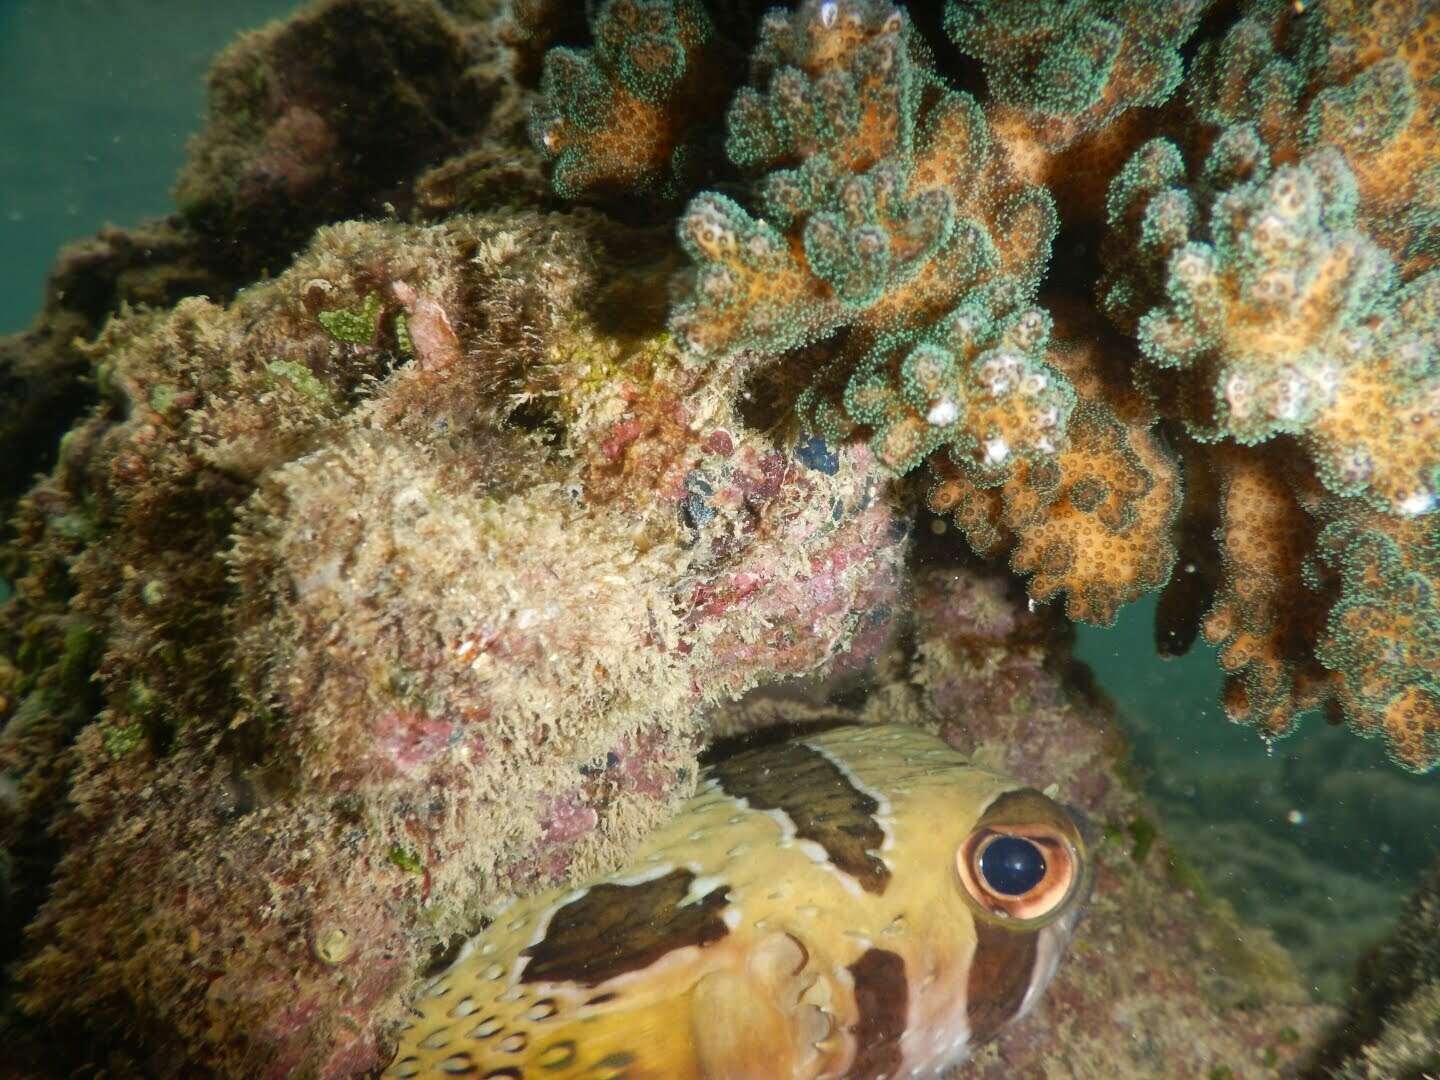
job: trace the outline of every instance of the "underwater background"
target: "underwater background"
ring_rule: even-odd
[[[1268,744],[1251,729],[1227,724],[1218,703],[1222,678],[1211,647],[1199,641],[1183,659],[1163,660],[1153,646],[1154,599],[1127,606],[1114,628],[1077,627],[1077,652],[1115,703],[1135,747],[1135,762],[1171,841],[1246,920],[1269,927],[1295,955],[1319,999],[1340,1001],[1360,952],[1385,933],[1422,871],[1440,855],[1440,778],[1405,773],[1388,763],[1383,748],[1309,717],[1297,736]],[[106,222],[124,225],[173,210],[168,191],[202,116],[205,73],[216,52],[237,34],[297,8],[285,0],[245,0],[221,6],[179,0],[0,0],[0,74],[7,100],[0,127],[0,334],[23,330],[40,305],[43,279],[60,245],[89,235]],[[1146,843],[1143,822],[1135,827],[1135,843]]]
[[[1297,735],[1268,745],[1251,729],[1227,724],[1217,703],[1223,679],[1212,648],[1200,640],[1184,658],[1161,659],[1152,644],[1155,598],[1127,606],[1114,628],[1077,627],[1078,653],[1116,704],[1136,746],[1136,762],[1148,771],[1146,786],[1175,841],[1246,919],[1270,926],[1311,976],[1318,996],[1338,1001],[1360,950],[1382,935],[1423,870],[1440,852],[1440,780],[1396,771],[1377,742],[1363,742],[1311,715]],[[175,0],[8,0],[0,5],[0,74],[13,107],[0,113],[0,250],[0,334],[23,329],[39,307],[43,277],[61,244],[89,235],[104,223],[125,224],[174,210],[168,191],[202,115],[205,73],[216,52],[238,33],[296,10],[288,0],[245,0],[220,7]]]

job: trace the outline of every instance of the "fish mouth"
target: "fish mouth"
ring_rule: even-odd
[[[1014,1019],[1019,1019],[1028,1013],[1041,998],[1056,975],[1068,951],[1076,928],[1088,906],[1090,887],[1090,874],[1080,886],[1085,892],[1067,911],[1053,922],[1039,930],[1036,936],[1036,949],[1029,984]]]

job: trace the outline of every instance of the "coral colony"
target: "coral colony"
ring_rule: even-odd
[[[804,720],[903,723],[1085,811],[1096,823],[1094,900],[1046,1000],[970,1067],[982,1079],[1087,1067],[1096,1075],[1271,1076],[1317,1040],[1323,1023],[1278,948],[1213,904],[1149,823],[1112,723],[1067,667],[1064,618],[1108,625],[1125,603],[1158,590],[1157,647],[1179,654],[1201,634],[1221,649],[1227,715],[1275,738],[1317,707],[1421,773],[1440,761],[1440,10],[1425,1],[997,0],[907,6],[871,0],[602,0],[587,7],[557,0],[322,0],[228,49],[211,74],[211,114],[177,186],[178,215],[66,251],[21,363],[3,373],[44,391],[0,403],[0,436],[64,429],[23,403],[80,401],[44,477],[0,492],[14,536],[0,552],[14,594],[0,609],[0,945],[16,971],[0,1019],[56,1075],[102,1065],[115,1075],[356,1076],[385,1067],[425,970],[511,902],[614,872],[692,796],[716,738]],[[1425,1046],[1422,1016],[1342,1054],[1354,1077],[1400,1076]]]
[[[985,99],[953,88],[906,12],[880,0],[834,0],[764,15],[745,84],[735,89],[724,121],[724,148],[744,183],[692,197],[679,219],[679,238],[695,269],[669,320],[680,346],[710,365],[782,364],[810,382],[795,402],[805,425],[834,446],[862,439],[890,472],[929,471],[929,507],[952,518],[979,553],[1007,553],[1037,601],[1063,597],[1070,618],[1108,625],[1121,605],[1157,588],[1180,640],[1202,633],[1223,651],[1226,713],[1273,736],[1287,733],[1303,710],[1324,705],[1361,733],[1382,735],[1398,763],[1425,771],[1440,754],[1440,287],[1440,14],[1430,4],[1250,3],[1235,23],[1199,44],[1186,80],[1180,53],[1210,6],[1202,1],[950,4],[943,24],[952,44],[984,74]],[[545,77],[536,131],[563,193],[578,183],[673,185],[671,164],[710,119],[684,92],[686,73],[710,63],[698,4],[633,1],[603,5],[594,51],[551,50]],[[671,119],[621,124],[606,120],[630,92]]]

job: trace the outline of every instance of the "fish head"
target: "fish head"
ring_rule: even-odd
[[[1030,788],[1016,788],[995,794],[983,807],[953,852],[953,884],[972,919],[974,943],[966,992],[971,1044],[982,1043],[1035,1006],[1054,976],[1088,902],[1093,879],[1087,823],[1081,814]]]

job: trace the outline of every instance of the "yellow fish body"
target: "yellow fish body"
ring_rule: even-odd
[[[1089,889],[1085,841],[1066,810],[1040,793],[975,765],[932,735],[898,726],[844,727],[745,752],[708,768],[695,797],[639,850],[630,866],[583,888],[542,894],[512,906],[464,948],[452,966],[422,988],[387,1077],[479,1076],[491,1080],[825,1080],[883,1080],[937,1076],[1034,1004],[1055,971]]]

